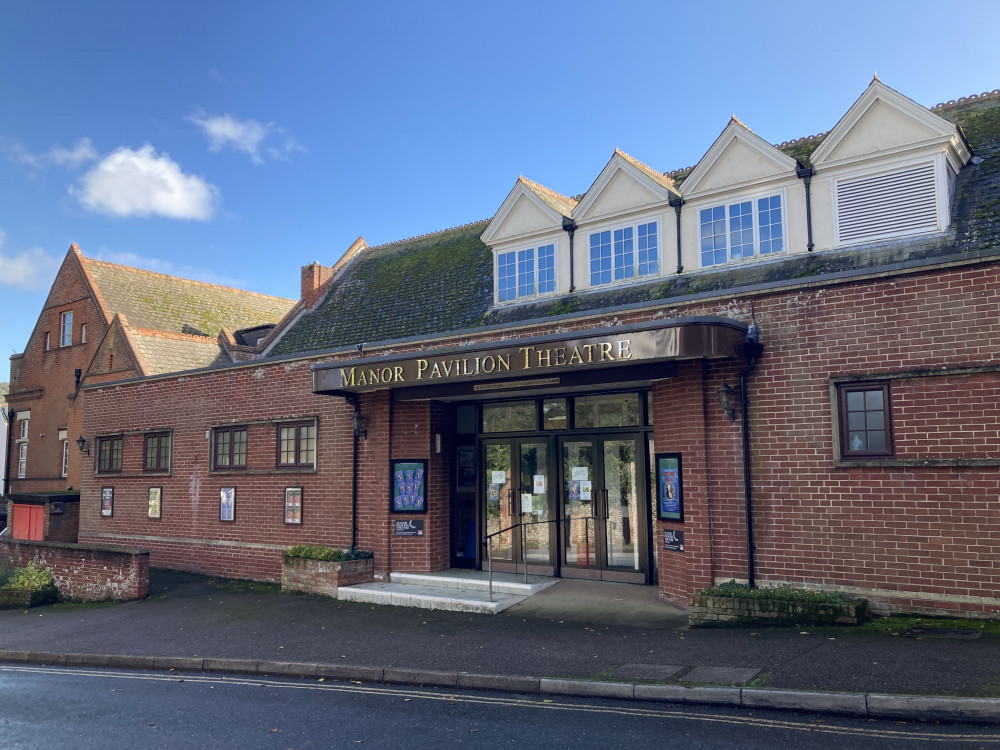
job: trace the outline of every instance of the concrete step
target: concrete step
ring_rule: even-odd
[[[527,596],[494,592],[494,601],[490,602],[488,591],[463,589],[452,587],[435,587],[423,584],[387,582],[374,582],[338,588],[338,600],[385,605],[488,614],[498,613],[524,600]]]
[[[418,586],[427,586],[435,588],[450,588],[463,590],[489,592],[489,575],[486,571],[447,570],[426,574],[396,572],[390,573],[390,581],[394,583],[403,583]],[[526,597],[531,596],[557,583],[558,579],[529,575],[525,584],[524,575],[507,573],[493,573],[493,594],[502,593]]]

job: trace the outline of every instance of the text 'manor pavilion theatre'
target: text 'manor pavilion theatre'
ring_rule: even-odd
[[[376,573],[484,567],[491,549],[494,569],[657,585],[663,598],[682,605],[702,587],[730,579],[858,592],[877,608],[995,615],[1000,603],[1000,92],[925,108],[875,79],[828,133],[774,146],[733,117],[695,167],[664,174],[617,150],[586,192],[572,199],[520,177],[492,219],[374,248],[359,239],[335,265],[302,268],[302,299],[278,311],[251,342],[242,331],[210,330],[203,366],[113,377],[103,341],[76,388],[83,400],[79,541],[150,548],[152,565],[272,581],[280,576],[280,550],[299,543],[374,549]],[[139,337],[118,334],[118,353]]]

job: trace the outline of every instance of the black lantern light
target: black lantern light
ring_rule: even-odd
[[[735,422],[735,409],[733,405],[734,390],[725,381],[717,390],[720,406],[724,412],[729,422]]]
[[[90,450],[86,448],[86,439],[81,435],[75,441],[78,448],[80,452],[87,456],[91,455],[90,454]]]

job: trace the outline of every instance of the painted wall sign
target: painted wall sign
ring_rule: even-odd
[[[676,358],[733,356],[744,332],[732,326],[702,322],[615,333],[608,335],[565,340],[550,340],[494,349],[484,349],[418,357],[360,360],[314,366],[314,392],[354,392],[422,385],[527,376],[554,375],[561,371],[580,370]]]
[[[684,532],[676,530],[664,529],[664,540],[663,549],[667,551],[675,551],[684,552]]]
[[[411,537],[424,535],[424,520],[396,520],[394,523],[394,532],[396,537]]]

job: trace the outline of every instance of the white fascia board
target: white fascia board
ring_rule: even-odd
[[[682,184],[680,190],[685,198],[698,195],[697,188],[699,182],[705,177],[733,140],[737,139],[773,162],[781,170],[795,170],[797,161],[739,123],[731,119],[729,123]],[[764,181],[775,178],[770,174]]]
[[[549,229],[535,231],[514,237],[507,237],[489,246],[495,255],[499,253],[507,252],[513,249],[525,249],[548,244],[558,244],[564,235],[561,225],[558,230]]]
[[[648,175],[619,154],[615,153],[594,182],[572,212],[572,218],[577,221],[586,220],[588,212],[618,171],[623,171],[637,181],[647,186],[661,200],[668,200],[671,191],[654,180]]]
[[[814,166],[821,166],[829,156],[853,129],[868,110],[879,100],[907,116],[928,127],[943,136],[957,136],[957,126],[932,112],[914,101],[876,80],[865,91],[827,135],[811,156],[811,161]]]
[[[561,227],[563,215],[556,211],[519,180],[503,202],[486,229],[479,238],[489,246],[520,197],[526,197],[551,218],[555,226]]]
[[[884,171],[893,166],[908,166],[917,161],[933,159],[944,151],[941,146],[949,142],[951,138],[944,136],[922,142],[900,146],[889,150],[832,161],[816,168],[816,176],[839,176],[842,172],[850,170],[852,175],[859,175]],[[948,163],[953,163],[950,157]]]

